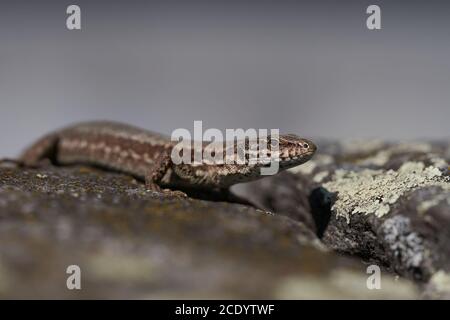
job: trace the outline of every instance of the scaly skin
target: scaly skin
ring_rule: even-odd
[[[82,164],[93,165],[126,173],[145,181],[148,188],[160,192],[160,186],[167,187],[172,189],[185,188],[209,189],[213,188],[222,189],[227,188],[233,184],[255,180],[264,177],[260,173],[262,163],[250,163],[247,158],[244,164],[226,164],[223,159],[190,164],[182,163],[177,165],[172,162],[171,155],[176,144],[168,138],[158,134],[124,124],[112,122],[87,122],[71,126],[49,134],[39,140],[26,150],[20,158],[20,162],[27,166],[34,166],[44,159],[50,159],[55,165]],[[279,171],[299,165],[309,160],[317,149],[311,141],[289,134],[279,136]],[[230,154],[235,155],[243,146],[247,149],[254,143],[246,140],[245,144],[234,144]],[[203,144],[201,152],[205,148]]]

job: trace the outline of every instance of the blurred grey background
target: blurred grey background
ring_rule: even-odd
[[[215,1],[11,1],[0,2],[0,156],[14,156],[39,135],[72,122],[94,119],[120,120],[167,134],[180,127],[192,129],[194,120],[204,120],[204,128],[280,128],[282,132],[293,132],[307,137],[409,139],[448,139],[450,135],[450,3],[446,1]],[[376,3],[382,8],[382,30],[372,32],[366,28],[366,7]],[[82,9],[82,31],[66,30],[66,7],[77,3]]]

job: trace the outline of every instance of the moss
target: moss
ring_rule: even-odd
[[[433,186],[441,187],[444,190],[450,190],[450,181],[449,177],[443,175],[439,168],[432,166],[425,167],[424,163],[420,162],[406,162],[397,170],[379,170],[365,169],[359,172],[340,169],[336,171],[331,180],[322,186],[331,192],[337,193],[337,198],[332,209],[338,217],[345,217],[348,223],[352,214],[362,213],[363,214],[374,214],[378,217],[384,216],[390,212],[391,205],[397,202],[398,199],[406,194],[421,188]]]

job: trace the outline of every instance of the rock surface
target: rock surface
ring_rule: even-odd
[[[127,176],[104,172],[84,167],[59,168],[50,166],[38,169],[23,169],[1,166],[0,172],[0,298],[288,298],[418,298],[417,286],[412,282],[383,271],[382,290],[369,290],[366,285],[369,276],[366,272],[367,265],[358,258],[345,257],[326,248],[307,225],[315,226],[310,214],[306,192],[298,196],[302,206],[300,211],[287,207],[291,217],[275,213],[271,214],[244,205],[171,197],[147,191],[142,184]],[[69,275],[66,271],[71,264],[81,268],[81,290],[68,290],[66,284]],[[325,240],[333,248],[333,231],[328,227]],[[431,204],[426,207],[427,214],[437,207]],[[437,291],[430,286],[430,295]],[[302,215],[309,218],[300,223]],[[345,245],[337,249],[348,251]],[[290,173],[293,179],[302,178]],[[292,192],[287,184],[285,191]]]
[[[261,207],[306,223],[319,237],[327,247],[339,252],[360,257],[365,261],[383,266],[399,275],[413,280],[424,288],[423,298],[450,298],[450,146],[448,142],[385,143],[378,140],[346,143],[319,142],[319,151],[310,162],[267,179],[255,182],[237,190]]]

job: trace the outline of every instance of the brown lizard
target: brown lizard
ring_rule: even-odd
[[[122,172],[133,176],[141,180],[145,181],[147,188],[153,191],[161,191],[161,187],[167,187],[171,189],[212,189],[225,190],[233,184],[255,180],[262,177],[259,170],[265,165],[260,163],[227,164],[222,161],[195,164],[189,163],[174,164],[171,157],[172,150],[177,143],[162,135],[121,123],[102,121],[77,124],[51,133],[41,138],[26,150],[17,162],[25,166],[35,166],[45,159],[49,159],[54,165],[87,164]],[[294,135],[279,135],[277,142],[279,146],[279,168],[282,170],[299,165],[309,160],[317,150],[313,142]],[[247,140],[246,148],[250,147]],[[169,193],[173,191],[164,190]],[[236,147],[232,150],[236,152]]]

